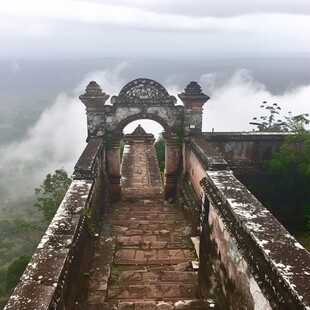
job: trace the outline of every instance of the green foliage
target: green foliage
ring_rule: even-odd
[[[270,171],[282,174],[283,176],[287,176],[289,172],[293,169],[297,169],[298,172],[306,177],[306,182],[310,184],[310,131],[301,130],[294,135],[291,135],[287,137],[285,142],[280,148],[278,152],[274,154],[271,160],[266,163],[266,165]],[[309,237],[310,233],[310,196],[308,200],[303,202],[304,216],[304,230]],[[288,191],[291,189],[289,188],[285,188],[282,190]]]
[[[159,137],[155,143],[155,148],[158,162],[159,166],[161,172],[163,172],[165,168],[165,140],[161,137]]]
[[[282,174],[284,179],[290,179],[289,173],[297,169],[298,172],[306,177],[306,182],[310,182],[310,131],[306,130],[304,127],[310,123],[309,114],[302,114],[294,116],[290,111],[288,116],[284,117],[284,122],[281,118],[277,119],[275,117],[280,115],[281,108],[275,103],[269,106],[265,100],[261,106],[261,107],[269,112],[269,115],[260,117],[260,121],[256,118],[252,119],[256,122],[251,122],[252,125],[256,125],[259,131],[264,132],[291,132],[295,134],[288,134],[283,145],[279,149],[273,156],[272,159],[265,163],[267,168],[272,172]],[[304,227],[303,229],[308,236],[310,233],[310,196],[308,200],[303,202],[304,216]],[[287,186],[284,185],[283,190],[288,193],[291,189],[291,186],[287,185]]]
[[[182,127],[178,127],[177,129],[176,127],[176,133],[178,144],[180,147],[181,149],[183,144],[183,140],[184,134],[183,136],[183,131]]]
[[[88,231],[88,232],[90,235],[94,235],[95,231],[94,225],[93,225],[91,217],[91,210],[88,208],[84,208],[83,210],[82,208],[81,215],[85,218]]]
[[[289,111],[289,115],[284,117],[284,121],[280,115],[281,108],[276,102],[271,105],[267,105],[267,101],[263,101],[262,105],[260,107],[268,112],[268,114],[258,117],[260,118],[254,117],[252,122],[249,124],[257,126],[259,132],[285,132],[290,131],[297,132],[301,130],[304,130],[304,126],[310,124],[309,115],[307,113],[294,116]]]
[[[120,275],[121,273],[119,267],[117,265],[113,264],[111,269],[111,273],[113,280],[117,286],[120,284]]]
[[[15,231],[15,233],[17,236],[19,238],[30,243],[31,244],[36,247],[38,243],[41,236],[42,228],[42,227],[37,224],[26,223],[22,223]]]
[[[264,132],[272,132],[287,131],[285,126],[285,122],[280,119],[275,120],[277,119],[276,118],[280,113],[278,112],[282,109],[275,103],[272,105],[267,105],[267,101],[263,101],[262,105],[259,107],[268,111],[268,115],[264,115],[259,117],[259,119],[256,117],[252,118],[254,122],[250,122],[251,125],[256,125],[259,131]]]
[[[120,146],[120,159],[122,160],[124,149],[124,143],[125,142],[121,141]]]
[[[6,279],[6,288],[7,292],[11,292],[17,284],[26,267],[29,262],[31,257],[27,256],[21,256],[10,264],[8,268]]]
[[[278,152],[274,154],[273,158],[268,162],[267,161],[267,166],[271,171],[281,173],[288,173],[291,167],[296,167],[299,173],[306,176],[310,178],[310,131],[302,130],[300,132],[293,135],[289,135],[286,139],[284,144],[280,148]]]
[[[36,201],[33,206],[37,208],[43,212],[45,221],[49,223],[52,219],[56,212],[61,202],[64,197],[67,190],[70,185],[72,180],[68,177],[67,172],[63,169],[57,169],[54,174],[48,174],[40,187],[35,189],[35,193],[37,197]]]

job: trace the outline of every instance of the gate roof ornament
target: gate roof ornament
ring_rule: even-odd
[[[200,85],[195,81],[191,81],[186,87],[184,92],[178,95],[179,97],[182,101],[185,107],[199,107],[201,108],[204,104],[204,103],[210,99],[210,97],[202,92]]]
[[[102,91],[101,87],[95,81],[91,81],[87,86],[84,94],[79,97],[81,101],[85,104],[86,108],[88,111],[102,109],[106,102],[109,97],[109,95]]]
[[[123,87],[118,96],[113,96],[111,99],[111,103],[114,105],[124,105],[128,106],[133,105],[175,105],[177,101],[175,97],[170,95],[167,91],[162,85],[155,81],[150,79],[144,79],[140,78],[132,81]]]

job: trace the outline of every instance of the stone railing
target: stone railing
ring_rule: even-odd
[[[84,285],[86,284],[89,259],[92,253],[93,244],[95,237],[93,227],[98,219],[99,208],[102,207],[103,186],[101,169],[102,158],[101,141],[97,139],[91,139],[77,163],[75,169],[74,178],[63,200],[43,237],[5,308],[6,310],[27,309],[45,310],[50,309],[73,309],[75,302],[83,290]]]
[[[308,309],[310,305],[310,298],[308,292],[310,284],[310,255],[289,233],[263,205],[240,183],[229,169],[225,169],[224,163],[214,149],[210,152],[210,144],[195,136],[187,145],[186,160],[189,168],[188,173],[193,183],[198,195],[202,195],[201,209],[203,213],[201,225],[200,260],[199,278],[201,291],[204,297],[215,297],[223,309],[254,308],[259,305],[261,309]],[[200,187],[197,186],[197,178],[201,178]],[[218,162],[220,169],[215,169]],[[195,167],[193,172],[190,167]]]

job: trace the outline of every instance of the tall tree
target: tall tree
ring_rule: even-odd
[[[61,202],[64,197],[66,192],[70,185],[72,180],[68,177],[67,172],[63,169],[57,169],[54,174],[48,174],[40,187],[35,189],[35,193],[37,197],[36,201],[33,206],[37,208],[43,212],[44,217],[45,221],[49,223],[52,219],[56,212]]]
[[[249,124],[257,126],[258,131],[265,132],[286,132],[290,131],[298,133],[305,130],[305,125],[308,125],[310,121],[309,118],[309,114],[305,113],[294,116],[293,117],[292,112],[289,112],[287,116],[282,117],[280,114],[281,108],[276,102],[271,105],[268,104],[267,101],[263,101],[262,105],[259,107],[267,111],[267,115],[263,115],[259,117],[254,117],[253,121]]]
[[[269,115],[265,115],[258,118],[257,117],[253,118],[254,122],[250,122],[250,124],[257,126],[258,130],[264,132],[290,132],[285,139],[285,141],[278,151],[273,155],[272,159],[266,162],[266,166],[270,171],[282,174],[284,180],[291,178],[289,173],[295,168],[301,175],[305,176],[305,182],[310,183],[310,131],[305,128],[310,124],[309,114],[306,113],[293,116],[291,112],[286,116],[283,119],[280,114],[281,108],[275,103],[269,106],[265,100],[261,106],[265,110],[269,111]],[[310,197],[303,202],[304,229],[307,235],[310,235]],[[291,187],[287,186],[284,190],[289,192]]]

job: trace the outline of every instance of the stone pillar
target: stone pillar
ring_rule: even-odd
[[[184,112],[184,135],[188,136],[194,133],[198,133],[202,132],[202,117],[203,107],[204,103],[208,101],[211,98],[203,93],[202,93],[200,85],[196,82],[192,81],[186,87],[184,92],[178,95],[185,107]]]
[[[180,167],[181,147],[178,142],[177,138],[170,138],[166,140],[165,165],[165,185],[164,183],[165,199],[167,200],[175,197],[177,189],[177,185],[178,169]]]
[[[107,142],[106,147],[106,170],[107,172],[110,185],[110,195],[113,200],[119,200],[121,197],[121,187],[120,182],[121,178],[120,169],[120,140],[111,140]]]
[[[86,92],[79,97],[86,107],[87,120],[88,132],[88,139],[92,137],[101,136],[103,135],[103,129],[105,120],[104,115],[104,106],[106,102],[109,97],[110,96],[103,92],[101,88],[95,81],[91,81],[86,88]]]

